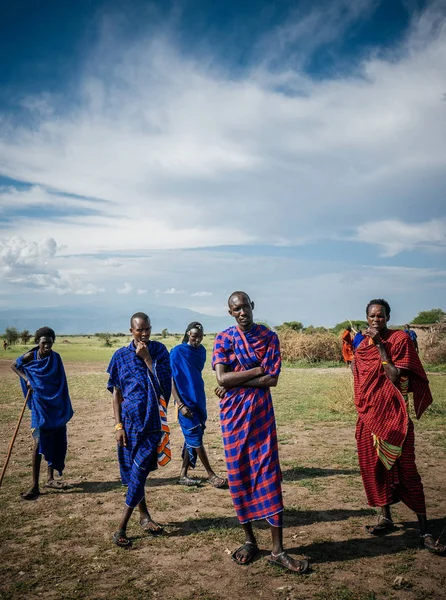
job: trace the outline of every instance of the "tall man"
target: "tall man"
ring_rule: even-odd
[[[266,519],[271,528],[273,549],[268,561],[297,573],[305,573],[309,567],[308,560],[294,560],[283,550],[282,525],[283,510],[281,478],[275,420],[270,391],[277,384],[281,366],[281,357],[277,335],[264,326],[253,322],[254,304],[245,292],[237,291],[230,295],[228,302],[229,314],[235,318],[237,324],[217,335],[214,346],[212,365],[215,370],[218,384],[215,392],[220,399],[220,413],[230,492],[237,515],[245,534],[245,543],[233,553],[232,558],[238,565],[247,565],[259,551],[252,527],[252,521]]]
[[[170,461],[169,431],[166,418],[167,404],[171,394],[171,374],[169,354],[165,346],[159,342],[150,340],[151,326],[149,317],[144,313],[139,312],[132,315],[129,328],[134,340],[127,346],[115,351],[107,370],[109,377],[108,388],[113,394],[113,406],[118,454],[122,483],[128,487],[126,503],[118,529],[113,536],[114,543],[120,547],[127,547],[132,544],[126,535],[127,524],[134,509],[138,505],[140,516],[140,525],[148,534],[159,535],[164,531],[150,516],[146,503],[144,486],[149,473]]]

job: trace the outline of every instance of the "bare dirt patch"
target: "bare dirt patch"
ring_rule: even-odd
[[[166,526],[166,536],[158,538],[146,537],[134,515],[129,530],[134,545],[130,551],[116,548],[110,541],[123,507],[125,491],[119,483],[110,396],[105,389],[105,365],[94,363],[66,363],[75,414],[69,426],[69,450],[65,478],[78,483],[72,491],[60,492],[42,489],[42,495],[34,502],[21,502],[19,495],[30,483],[31,439],[28,414],[21,428],[11,463],[0,493],[2,560],[0,564],[0,598],[153,598],[217,600],[225,598],[252,598],[354,600],[384,598],[415,600],[445,598],[446,560],[417,549],[418,538],[414,514],[401,504],[394,511],[400,528],[387,538],[371,538],[363,527],[376,519],[374,511],[367,507],[356,460],[353,420],[322,419],[318,415],[291,417],[286,408],[305,401],[308,383],[321,376],[328,383],[343,377],[347,387],[350,383],[348,370],[323,369],[320,373],[291,370],[283,372],[283,387],[275,392],[285,506],[285,546],[296,556],[309,555],[314,565],[310,575],[302,577],[290,575],[268,565],[264,559],[270,548],[270,534],[264,522],[256,526],[261,553],[250,567],[237,567],[228,556],[243,540],[227,490],[216,490],[205,482],[199,490],[177,486],[182,440],[178,425],[172,424],[173,461],[150,476],[146,492],[153,518]],[[424,480],[430,515],[437,533],[444,527],[446,510],[444,479],[446,460],[443,428],[419,430],[417,441],[418,466]],[[0,361],[2,412],[0,427],[0,457],[4,457],[22,400],[18,384],[6,361]],[[218,473],[225,474],[217,401],[211,394],[212,375],[207,372],[209,422],[205,439],[211,461]],[[198,467],[196,475],[205,478],[205,471]]]

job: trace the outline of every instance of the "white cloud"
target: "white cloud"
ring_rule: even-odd
[[[133,290],[133,286],[131,285],[127,282],[125,282],[123,287],[116,290],[118,294],[123,295],[130,294]]]
[[[212,296],[212,292],[206,291],[199,291],[191,294],[192,297],[205,297]]]
[[[183,294],[184,292],[184,291],[176,289],[177,288],[172,287],[167,289],[162,293],[169,295],[174,295]]]
[[[446,247],[446,219],[431,219],[433,220],[423,222],[411,223],[395,220],[386,220],[367,223],[358,227],[353,239],[360,242],[364,242],[381,246],[383,251],[382,256],[391,257],[405,250],[413,250],[421,246],[432,248]]]
[[[147,289],[143,289],[139,288],[137,290],[137,294],[139,295],[143,295],[147,294],[148,290]]]
[[[312,79],[303,71],[298,57],[289,53],[295,45],[307,53],[329,42],[376,5],[372,0],[355,3],[344,1],[328,4],[325,11],[296,12],[258,47],[258,62],[238,78],[216,67],[211,57],[191,59],[175,50],[173,39],[151,32],[133,42],[119,43],[119,37],[105,38],[80,77],[80,97],[62,113],[51,106],[57,102],[48,94],[32,103],[33,126],[19,124],[13,119],[5,120],[0,131],[0,161],[4,175],[35,184],[29,191],[3,190],[5,215],[15,197],[22,205],[48,205],[63,202],[69,213],[58,221],[58,238],[73,252],[163,249],[252,243],[299,244],[324,239],[369,221],[370,204],[388,219],[404,220],[407,213],[415,220],[443,201],[442,191],[446,182],[446,130],[443,73],[446,56],[446,31],[441,13],[432,9],[415,18],[406,40],[391,52],[372,55],[357,66],[356,73],[329,79]],[[53,230],[55,224],[18,216],[6,226],[30,240]],[[87,197],[63,197],[63,192]],[[236,210],[243,205],[242,219]],[[79,217],[77,208],[88,213]]]

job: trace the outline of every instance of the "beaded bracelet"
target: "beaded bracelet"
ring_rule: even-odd
[[[125,429],[123,428],[123,424],[122,423],[118,423],[115,425],[115,429],[116,431],[121,430]]]

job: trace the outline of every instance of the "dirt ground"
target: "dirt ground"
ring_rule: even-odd
[[[69,451],[64,479],[77,483],[73,490],[62,492],[43,489],[37,501],[22,501],[19,494],[30,485],[31,439],[28,414],[21,427],[9,468],[0,491],[1,529],[0,598],[154,598],[215,600],[233,598],[360,600],[384,598],[415,600],[446,598],[446,559],[418,549],[418,536],[414,515],[401,504],[394,509],[398,530],[385,538],[373,538],[366,533],[364,526],[376,520],[375,511],[367,507],[356,460],[353,423],[278,422],[285,507],[284,543],[290,554],[312,558],[311,574],[295,577],[267,564],[265,558],[270,548],[270,533],[264,521],[256,526],[261,553],[250,566],[238,567],[229,555],[242,541],[241,530],[237,523],[228,490],[215,490],[204,481],[199,490],[177,486],[182,440],[178,425],[171,423],[173,461],[150,476],[147,486],[148,505],[154,519],[166,526],[166,536],[155,538],[144,535],[134,514],[128,532],[133,541],[132,550],[119,549],[110,542],[124,504],[125,489],[120,486],[115,447],[111,400],[104,388],[105,364],[65,364],[76,414],[69,426]],[[418,466],[424,482],[433,531],[440,533],[446,523],[445,479],[446,452],[433,444],[435,433],[427,431],[417,437]],[[10,391],[11,400],[2,403],[3,414],[0,425],[0,462],[5,456],[21,403],[17,381],[6,361],[0,361],[0,375]],[[210,459],[216,471],[224,475],[225,470],[216,400],[208,399],[209,418],[205,441]],[[349,377],[345,370],[329,370],[328,377]],[[205,478],[205,471],[198,466],[195,475]]]

